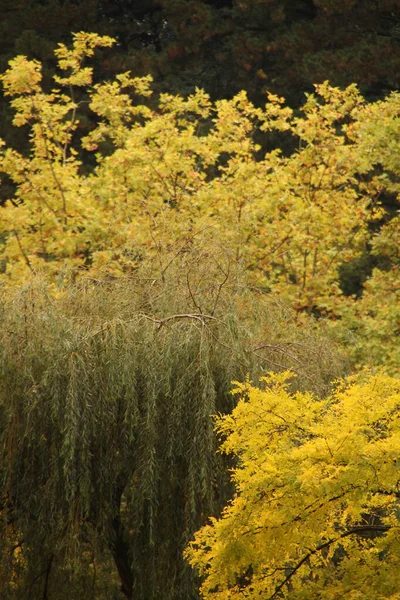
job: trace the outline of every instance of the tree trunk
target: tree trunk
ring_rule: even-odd
[[[113,538],[110,547],[121,582],[121,590],[128,600],[133,600],[133,585],[134,579],[132,569],[132,558],[130,548],[125,529],[122,523],[119,515],[113,518],[112,523]]]

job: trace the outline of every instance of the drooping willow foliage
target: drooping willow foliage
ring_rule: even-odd
[[[343,372],[344,364],[339,351],[317,333],[315,327],[298,321],[286,306],[247,287],[217,261],[199,255],[193,259],[184,256],[157,277],[144,271],[124,280],[88,281],[64,288],[61,294],[50,294],[42,282],[34,281],[12,297],[4,293],[0,303],[0,528],[0,596],[7,599],[36,598],[56,600],[85,598],[186,599],[197,598],[195,577],[182,559],[182,551],[195,530],[212,514],[217,514],[231,492],[226,460],[218,454],[212,415],[232,409],[231,381],[248,375],[255,380],[262,372],[292,367],[298,374],[296,385],[323,393],[331,380]]]

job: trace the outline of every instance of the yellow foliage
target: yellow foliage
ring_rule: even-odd
[[[155,259],[166,266],[172,255],[200,240],[206,248],[209,240],[217,241],[246,270],[253,283],[289,301],[297,309],[341,319],[347,329],[362,329],[372,313],[371,332],[377,328],[375,317],[384,298],[376,298],[374,278],[362,305],[342,296],[339,283],[340,266],[356,258],[371,242],[371,224],[384,215],[379,203],[383,192],[399,194],[399,94],[392,94],[386,100],[367,104],[354,84],[343,91],[326,83],[318,85],[296,116],[282,98],[269,94],[264,108],[255,107],[242,91],[234,98],[213,103],[204,91],[197,89],[188,99],[164,93],[156,103],[151,98],[151,77],[133,78],[129,72],[118,75],[113,81],[92,84],[92,69],[84,61],[92,57],[96,47],[111,46],[111,38],[81,32],[74,35],[72,49],[60,44],[55,53],[62,76],[56,75],[54,89],[47,93],[41,86],[40,64],[19,55],[1,78],[15,112],[14,125],[30,127],[31,154],[24,156],[0,141],[0,170],[13,180],[17,190],[0,210],[0,279],[3,285],[16,285],[40,271],[56,282],[62,273],[72,270],[75,278],[84,273],[95,277],[129,275],[144,261]],[[272,135],[276,141],[282,132],[297,140],[297,150],[286,156],[277,147],[263,152],[258,141]],[[387,226],[372,242],[377,251],[396,253],[397,244]],[[378,363],[387,358],[395,366],[398,352],[386,338],[382,339],[385,352],[376,352],[377,337],[371,337]],[[97,125],[84,137],[79,130],[79,118],[85,118],[85,111],[90,110]],[[383,328],[390,335],[393,319],[398,325],[399,317],[394,310]],[[396,269],[387,276],[397,290],[398,274]],[[91,173],[86,166],[88,153],[93,153]]]
[[[231,599],[244,597],[269,599],[352,598],[370,599],[397,598],[400,585],[400,500],[399,477],[400,435],[400,381],[381,374],[373,376],[365,372],[341,383],[328,399],[319,399],[303,393],[288,393],[289,373],[264,377],[260,389],[249,384],[238,385],[234,391],[241,398],[232,415],[217,418],[217,429],[223,438],[222,451],[237,456],[237,466],[232,473],[237,493],[219,519],[214,519],[197,533],[185,554],[203,578],[202,593],[204,598]]]

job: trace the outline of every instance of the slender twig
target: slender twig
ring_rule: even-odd
[[[66,223],[66,212],[67,214],[66,198],[64,190],[55,172],[53,164],[48,147],[47,140],[42,124],[40,122],[40,128],[41,128],[46,156],[47,161],[49,165],[54,181],[60,193],[62,202],[62,211],[64,216],[63,221],[64,219],[64,226]]]
[[[273,600],[278,597],[278,595],[284,587],[288,585],[293,577],[304,564],[314,555],[322,550],[343,539],[352,535],[361,535],[366,532],[386,532],[394,528],[394,526],[376,525],[377,526],[369,525],[365,526],[354,527],[335,538],[330,539],[311,550],[293,567],[291,571],[280,584],[276,587],[274,593],[267,600]]]
[[[68,141],[68,137],[74,126],[76,118],[77,105],[75,103],[74,107],[72,111],[72,116],[70,122],[70,123],[65,133],[65,141],[63,149],[63,166],[65,166],[67,159]],[[70,84],[70,94],[72,102],[75,102],[74,99],[74,95],[72,86]]]
[[[190,273],[187,273],[186,278],[189,294],[194,305],[196,307],[200,314],[203,314],[203,312],[200,306],[195,299],[195,298],[190,285],[189,274]]]
[[[230,272],[230,267],[228,262],[228,268],[226,274],[223,270],[220,265],[218,265],[220,269],[224,275],[224,279],[218,285],[218,289],[215,300],[214,305],[211,312],[211,315],[214,315],[222,290],[227,281],[228,281]]]
[[[176,201],[176,198],[169,188],[164,178],[157,170],[152,163],[149,163],[151,170],[155,173],[157,177],[161,182],[167,192],[172,200]]]
[[[173,256],[163,268],[161,258],[160,261],[162,270],[161,271],[161,276],[163,283],[165,280],[165,274],[166,272],[173,263],[184,251],[187,246],[190,240],[186,240],[184,244]]]
[[[337,495],[327,499],[315,506],[315,502],[308,505],[304,508],[306,515],[297,515],[288,521],[286,521],[276,525],[260,526],[255,529],[243,532],[243,536],[248,534],[255,535],[262,533],[267,529],[270,530],[279,529],[284,527],[288,527],[300,521],[303,521],[316,512],[328,504],[337,500],[341,499],[351,491],[359,486],[353,486],[352,488],[344,491]],[[278,499],[280,500],[288,494],[284,493]],[[281,486],[277,486],[271,491],[274,492],[277,487],[283,487]],[[283,431],[287,431],[288,427],[285,427]],[[296,428],[302,430],[301,426]],[[277,499],[275,497],[270,502]],[[265,499],[262,500],[265,504]],[[274,430],[275,433],[278,430]]]
[[[291,353],[284,349],[280,347],[279,346],[279,345],[266,344],[253,349],[255,351],[266,348],[270,348],[273,352],[278,352],[285,356],[289,357],[290,358],[296,362],[301,365],[303,364],[302,361]]]
[[[49,164],[52,175],[58,189],[59,189],[62,200],[63,205],[64,221],[64,225],[66,221],[66,200],[64,191],[55,173],[53,165],[48,147],[47,141],[47,137],[44,128],[44,124],[38,120],[38,123],[41,133],[44,144],[44,147],[47,161]],[[37,110],[33,100],[32,98],[32,106],[35,112]],[[49,123],[46,123],[47,127],[51,130],[51,127]],[[56,142],[60,148],[62,147],[60,143]]]
[[[59,219],[58,211],[54,209],[47,201],[41,192],[39,188],[32,183],[27,176],[26,177],[25,173],[22,174],[26,183],[31,186],[32,189],[38,196],[49,210]]]
[[[28,267],[30,271],[34,274],[35,272],[30,261],[28,256],[24,250],[21,243],[18,233],[16,229],[14,229],[13,232],[16,238],[19,248]]]

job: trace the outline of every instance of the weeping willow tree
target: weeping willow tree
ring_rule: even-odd
[[[184,600],[197,597],[194,577],[182,558],[182,550],[209,515],[217,515],[231,492],[225,459],[218,454],[212,415],[232,410],[234,400],[230,392],[231,380],[256,377],[263,371],[291,368],[298,372],[297,385],[323,393],[333,378],[343,373],[344,363],[336,348],[281,303],[244,286],[237,274],[229,271],[230,266],[214,257],[184,254],[155,274],[144,269],[131,278],[105,281],[81,280],[58,294],[50,293],[43,282],[33,281],[12,296],[4,293],[0,303],[0,468],[1,483],[0,524],[1,529],[0,594],[2,598],[80,599],[109,598]]]

